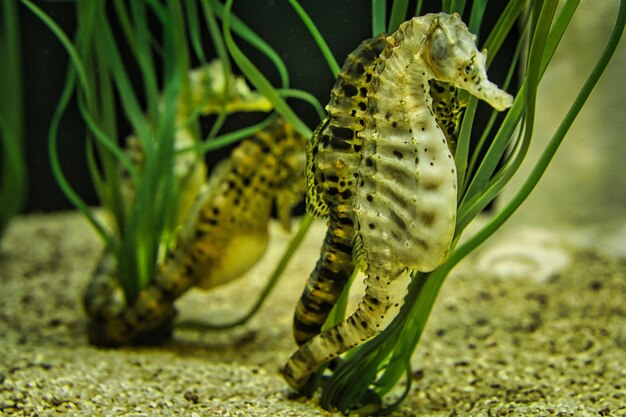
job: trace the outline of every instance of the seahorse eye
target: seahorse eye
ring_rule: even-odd
[[[471,60],[464,68],[464,73],[466,77],[470,78],[476,75],[478,71],[478,69],[474,61],[475,60],[475,56],[473,56]]]

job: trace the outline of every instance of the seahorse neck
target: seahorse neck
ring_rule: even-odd
[[[421,115],[431,115],[431,106],[432,100],[428,80],[435,78],[420,57],[414,51],[421,44],[415,41],[393,47],[391,43],[384,52],[384,65],[379,65],[376,82],[378,89],[377,100],[378,114],[384,117],[391,113],[397,119],[404,119],[412,125],[421,123]],[[401,112],[405,114],[397,114]]]

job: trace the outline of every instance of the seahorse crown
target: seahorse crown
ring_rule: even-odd
[[[478,98],[487,102],[498,111],[502,111],[512,105],[513,97],[501,90],[494,84],[488,81],[486,71],[487,50],[478,51],[475,44],[477,36],[469,32],[468,28],[457,13],[451,14],[440,13],[431,14],[405,22],[396,33],[409,30],[410,26],[418,26],[419,30],[423,30],[425,25],[429,24],[423,44],[418,53],[420,57],[437,80],[449,83],[466,90]]]

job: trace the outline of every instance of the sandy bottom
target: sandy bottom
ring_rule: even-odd
[[[231,331],[176,330],[173,341],[162,347],[103,350],[88,345],[85,332],[86,318],[81,306],[81,295],[102,246],[82,217],[72,213],[17,218],[3,242],[0,254],[0,415],[152,416],[165,415],[210,416],[331,416],[312,401],[293,400],[277,370],[295,349],[289,332],[293,306],[316,258],[324,229],[322,224],[316,225],[270,300],[249,323]],[[546,416],[626,416],[626,262],[538,239],[536,246],[547,250],[527,251],[533,242],[520,244],[514,235],[497,247],[474,254],[454,271],[446,283],[413,362],[413,385],[410,395],[393,416]],[[192,292],[180,300],[181,318],[221,323],[239,317],[254,300],[289,237],[276,229],[274,241],[264,261],[242,280],[206,294]]]

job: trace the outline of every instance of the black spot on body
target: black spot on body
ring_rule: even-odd
[[[436,216],[437,215],[433,212],[425,211],[420,214],[420,219],[424,225],[429,226],[430,226],[434,223]]]
[[[354,136],[354,132],[352,129],[345,127],[335,126],[331,126],[330,129],[333,138],[338,139],[348,140],[353,138]]]
[[[400,151],[394,150],[393,153],[398,159],[402,159],[403,158],[403,154]]]
[[[342,87],[344,93],[347,97],[351,97],[357,94],[358,92],[357,88],[354,85],[346,83]]]
[[[348,150],[352,148],[352,147],[351,143],[347,140],[333,137],[330,143],[330,147],[336,150]]]

